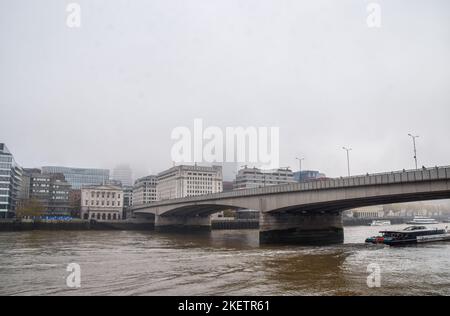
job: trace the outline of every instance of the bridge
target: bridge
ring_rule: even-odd
[[[151,214],[155,216],[155,229],[164,231],[176,228],[201,229],[210,229],[211,222],[210,215],[228,209],[251,209],[260,211],[260,243],[323,244],[342,243],[344,238],[342,219],[342,212],[354,208],[392,203],[445,199],[450,198],[450,166],[416,170],[407,170],[349,177],[317,180],[291,184],[264,187],[160,201],[145,205],[133,207],[133,213],[143,216]]]

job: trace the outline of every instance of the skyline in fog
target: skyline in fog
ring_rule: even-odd
[[[450,165],[450,148],[448,144],[450,108],[450,3],[446,1],[373,1],[381,5],[382,28],[369,28],[366,24],[368,1],[351,0],[340,2],[325,0],[312,2],[252,0],[248,1],[180,1],[77,1],[81,6],[81,29],[66,27],[66,6],[69,2],[19,0],[0,3],[0,87],[0,141],[6,144],[22,167],[63,166],[114,169],[116,165],[127,164],[132,167],[134,178],[157,173],[172,166],[170,153],[172,144],[171,131],[180,125],[193,129],[194,119],[201,118],[206,126],[229,127],[280,127],[280,166],[298,170],[297,157],[304,157],[302,169],[318,170],[331,177],[347,175],[346,154],[342,147],[351,146],[351,173],[361,174],[414,168],[412,142],[408,132],[421,136],[417,141],[419,166]]]

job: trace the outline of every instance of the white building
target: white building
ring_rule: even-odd
[[[244,168],[239,170],[235,180],[234,189],[245,189],[256,188],[273,185],[279,185],[283,184],[296,183],[293,172],[288,168],[284,168],[268,170],[265,170],[257,168],[248,168],[246,165]]]
[[[384,217],[384,210],[382,205],[378,206],[375,206],[363,207],[350,210],[352,217],[361,218],[379,218]]]
[[[93,219],[99,221],[121,220],[123,217],[123,191],[121,187],[109,185],[101,185],[97,186],[89,186],[81,188],[81,219]]]
[[[145,177],[136,180],[133,189],[133,206],[136,206],[148,204],[152,202],[157,201],[157,182],[158,184],[157,176],[153,175]]]
[[[222,192],[222,184],[223,178],[221,166],[215,166],[209,167],[199,166],[179,165],[171,168],[158,174],[157,195],[157,200],[164,200],[178,198]]]

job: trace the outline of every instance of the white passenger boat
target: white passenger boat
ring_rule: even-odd
[[[372,226],[386,226],[391,225],[391,221],[389,220],[373,220],[371,224],[369,225]]]
[[[408,221],[407,224],[414,225],[419,225],[432,224],[436,224],[440,223],[436,220],[432,218],[420,216],[416,216],[412,221]]]
[[[381,231],[381,236],[376,236],[370,237],[366,239],[366,243],[383,244],[394,246],[398,245],[411,244],[431,242],[446,241],[450,241],[450,234],[448,231],[448,226],[444,229],[438,228],[429,229],[424,226],[411,226],[401,230],[385,231]]]

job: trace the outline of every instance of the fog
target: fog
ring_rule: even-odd
[[[76,1],[81,7],[81,28],[68,28],[66,6],[70,1],[5,0],[0,2],[0,142],[5,142],[23,167],[50,165],[110,168],[125,163],[133,167],[135,177],[158,172],[171,166],[171,131],[178,126],[193,128],[194,118],[201,118],[206,126],[280,127],[280,166],[297,169],[296,157],[304,156],[303,168],[319,170],[330,176],[338,176],[347,174],[346,155],[342,147],[351,146],[351,173],[376,172],[414,167],[412,143],[408,133],[420,135],[417,141],[419,166],[450,165],[450,60],[450,2],[414,0],[378,1],[381,9],[381,28],[372,28],[367,26],[367,0],[333,1],[226,0]]]

